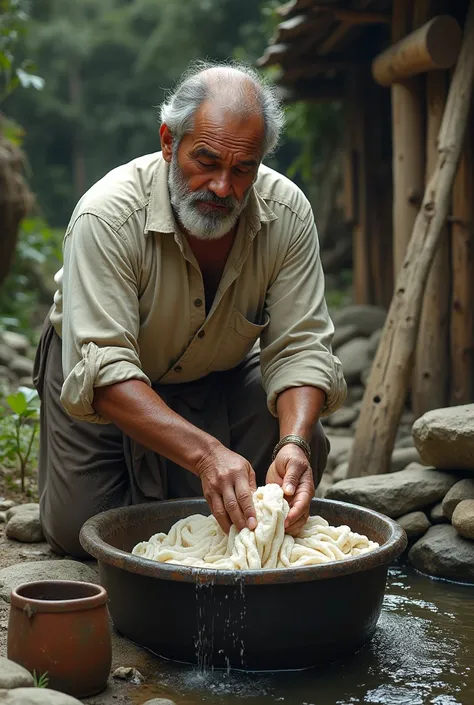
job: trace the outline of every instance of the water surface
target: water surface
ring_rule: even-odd
[[[409,569],[396,567],[390,570],[383,610],[373,639],[352,657],[320,669],[260,675],[221,671],[201,673],[196,669],[160,660],[155,683],[149,683],[135,690],[134,701],[138,705],[153,697],[171,698],[181,705],[213,704],[218,705],[233,705],[246,699],[249,705],[268,705],[277,702],[287,705],[446,705],[474,705],[474,587],[432,580]],[[295,619],[304,618],[295,608]]]

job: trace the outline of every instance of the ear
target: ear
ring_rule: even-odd
[[[173,139],[170,130],[166,124],[162,124],[160,128],[160,138],[162,150],[163,157],[167,162],[171,162],[172,156],[172,149]]]

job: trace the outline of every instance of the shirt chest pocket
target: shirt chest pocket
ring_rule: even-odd
[[[251,322],[240,313],[237,309],[233,309],[227,328],[223,331],[217,346],[216,354],[208,371],[219,371],[231,369],[236,366],[244,359],[267,326],[270,320],[268,314],[264,313],[264,319],[262,324],[256,324]]]

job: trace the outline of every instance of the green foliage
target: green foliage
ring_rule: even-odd
[[[43,220],[37,217],[25,218],[22,223],[19,235],[15,260],[12,270],[0,290],[0,329],[14,329],[29,334],[37,309],[37,305],[42,303],[51,304],[51,292],[45,285],[45,279],[52,282],[52,277],[61,265],[62,253],[61,249],[62,231],[56,231],[47,227]]]
[[[33,671],[34,687],[43,688],[47,688],[49,684],[49,680],[47,672],[39,676],[38,677],[35,670]]]
[[[0,464],[11,470],[10,480],[19,468],[21,483],[21,491],[25,493],[25,481],[27,473],[31,466],[32,460],[37,457],[37,434],[39,423],[39,399],[36,391],[25,387],[20,387],[16,393],[6,396],[5,400],[7,408],[0,406],[1,419],[0,424]]]
[[[38,90],[42,89],[44,85],[44,80],[34,73],[36,68],[32,61],[25,58],[20,61],[17,60],[15,54],[19,41],[25,37],[30,3],[26,0],[0,0],[0,103],[20,85],[25,88],[32,87]]]

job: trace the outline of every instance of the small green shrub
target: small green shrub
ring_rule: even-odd
[[[25,493],[25,478],[33,460],[36,460],[38,451],[37,444],[37,433],[39,425],[39,409],[40,405],[37,391],[21,386],[16,393],[8,395],[4,400],[8,408],[0,407],[1,420],[0,425],[0,464],[11,469],[13,475],[19,468],[21,481],[21,491]]]
[[[42,674],[38,677],[35,670],[33,671],[34,687],[43,688],[47,688],[49,683],[49,680],[47,672],[43,674]]]

